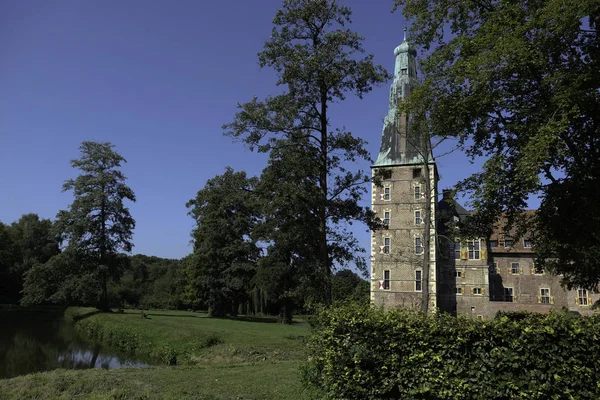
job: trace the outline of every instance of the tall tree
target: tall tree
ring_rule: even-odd
[[[199,191],[194,199],[185,204],[190,209],[189,213],[196,222],[196,226],[192,233],[194,244],[193,271],[189,285],[198,297],[206,302],[211,316],[222,316],[228,313],[235,314],[240,304],[249,299],[250,285],[255,272],[255,265],[260,251],[252,239],[252,231],[257,215],[257,203],[253,194],[257,179],[247,177],[245,172],[234,172],[229,166],[224,173],[208,180],[204,188]]]
[[[539,263],[556,273],[562,273],[567,287],[581,286],[597,290],[600,277],[597,261],[600,251],[600,208],[593,206],[599,194],[600,180],[600,50],[600,3],[596,0],[453,1],[397,0],[405,16],[413,20],[412,31],[414,43],[432,51],[421,63],[425,76],[424,84],[410,94],[408,111],[428,110],[423,116],[432,135],[458,137],[470,158],[487,157],[483,170],[460,182],[459,188],[470,194],[477,212],[468,225],[473,231],[483,233],[503,214],[508,216],[508,225],[516,225],[518,234],[528,227],[535,227],[534,244]],[[531,195],[539,196],[543,203],[531,222],[522,211]],[[579,209],[585,212],[573,212],[574,203]]]
[[[75,272],[72,268],[66,268],[67,276],[82,275],[98,289],[98,308],[108,310],[109,302],[107,285],[109,278],[118,278],[125,259],[119,253],[123,251],[130,252],[133,246],[132,239],[135,222],[124,202],[126,200],[135,202],[136,198],[133,192],[125,183],[126,178],[119,168],[127,161],[114,150],[114,145],[107,142],[93,142],[85,141],[80,146],[81,158],[70,161],[72,166],[82,173],[74,179],[67,180],[63,186],[63,191],[73,191],[74,199],[68,210],[58,211],[56,223],[62,239],[67,242],[66,252],[76,259],[80,266]],[[31,274],[33,280],[36,274]]]
[[[256,99],[240,105],[234,121],[224,126],[225,134],[237,138],[262,152],[268,152],[277,147],[282,139],[294,141],[305,139],[310,145],[310,155],[305,159],[315,165],[318,195],[314,200],[316,221],[313,234],[319,243],[317,269],[323,283],[322,299],[329,304],[331,300],[331,270],[335,263],[346,264],[349,259],[363,267],[365,262],[360,255],[342,254],[327,243],[329,238],[339,232],[338,239],[353,242],[352,235],[334,228],[349,221],[358,220],[369,223],[373,220],[373,214],[358,206],[357,202],[366,191],[365,184],[370,178],[362,171],[348,170],[348,163],[361,159],[370,160],[364,141],[342,128],[332,129],[329,111],[331,105],[343,101],[349,93],[360,97],[390,77],[382,67],[373,64],[371,55],[364,55],[363,38],[344,26],[351,23],[351,10],[333,0],[285,0],[273,21],[275,26],[259,57],[260,67],[272,67],[278,75],[278,86],[286,87],[282,94],[269,97],[262,101]]]

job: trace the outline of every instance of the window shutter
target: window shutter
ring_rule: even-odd
[[[481,291],[482,295],[486,294],[485,293],[485,288],[482,288]]]
[[[470,294],[473,295],[474,295],[474,288],[470,288]]]
[[[380,195],[380,200],[384,200],[385,198],[385,194],[383,193],[381,194]]]
[[[575,297],[575,304],[578,305],[579,305],[579,298],[577,297]]]
[[[482,260],[486,260],[487,258],[487,250],[483,248],[482,248],[480,252],[480,259]]]
[[[519,274],[522,275],[523,275],[523,268],[519,267]]]
[[[386,246],[381,245],[383,246],[379,246],[380,250],[379,249],[379,253],[383,253],[384,251],[384,247]]]
[[[537,296],[537,302],[540,303],[541,303],[541,296]]]
[[[535,270],[532,266],[530,269],[530,275],[534,275],[535,274]]]
[[[552,295],[550,298],[550,304],[554,304],[554,298]]]
[[[513,300],[514,302],[518,302],[518,297],[517,296],[513,296]]]
[[[460,255],[462,260],[467,260],[468,258],[468,248],[465,243],[464,245],[461,243]]]
[[[512,268],[510,267],[508,267],[507,270],[508,275],[511,275],[512,273]]]

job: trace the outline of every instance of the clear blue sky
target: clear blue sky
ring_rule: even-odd
[[[190,235],[193,223],[184,204],[213,176],[223,173],[226,166],[258,175],[267,162],[264,155],[251,152],[222,134],[221,125],[232,120],[238,103],[276,92],[273,71],[259,69],[256,56],[270,35],[272,18],[281,4],[279,0],[232,1],[166,0],[144,1],[0,0],[0,221],[11,223],[30,211],[51,219],[72,201],[71,192],[61,193],[61,183],[77,174],[68,161],[79,156],[78,147],[83,140],[110,141],[128,161],[123,170],[139,201],[129,206],[137,224],[134,236],[134,252],[178,259],[191,252]],[[365,49],[375,55],[375,61],[393,72],[393,50],[401,42],[404,20],[400,12],[391,15],[392,0],[343,0],[354,12],[352,28],[365,37]],[[383,119],[387,112],[389,83],[375,89],[362,100],[352,99],[334,108],[332,126],[343,126],[369,142],[368,148],[374,159],[377,155]],[[440,188],[448,187],[474,169],[460,153],[438,159],[441,176]],[[369,234],[362,228],[356,231],[364,247],[369,247]]]

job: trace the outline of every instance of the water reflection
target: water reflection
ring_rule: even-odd
[[[0,378],[7,378],[34,372],[50,370],[59,368],[76,369],[99,368],[111,369],[122,367],[144,367],[148,364],[103,347],[84,342],[78,338],[70,324],[63,321],[61,312],[34,312],[22,311],[0,311]]]

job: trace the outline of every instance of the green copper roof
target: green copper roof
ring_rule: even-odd
[[[374,167],[411,164],[420,164],[424,161],[420,149],[429,147],[421,145],[421,138],[406,138],[406,132],[401,132],[400,125],[401,118],[405,118],[405,123],[410,125],[410,119],[400,114],[398,110],[399,103],[408,96],[418,84],[416,66],[416,49],[410,45],[406,38],[406,28],[404,34],[404,40],[394,51],[395,59],[394,79],[390,89],[389,110],[384,122],[381,141],[380,151]]]

